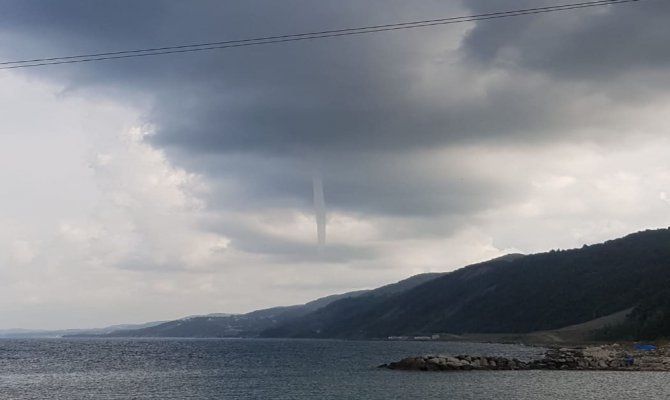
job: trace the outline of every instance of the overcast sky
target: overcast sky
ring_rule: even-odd
[[[325,295],[378,286],[422,272],[449,270],[512,252],[532,253],[599,242],[639,230],[670,226],[670,54],[668,50],[670,1],[646,0],[639,2],[540,15],[285,44],[50,67],[0,71],[0,329],[85,327],[168,319],[209,312],[243,312],[269,306],[301,303]],[[305,0],[183,1],[0,0],[0,61],[176,45],[484,13],[558,4],[539,0],[363,0],[309,1]],[[326,245],[318,248],[314,196],[322,182],[326,211]]]

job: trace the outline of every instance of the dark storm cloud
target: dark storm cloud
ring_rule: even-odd
[[[405,153],[369,152],[362,157],[360,153],[338,154],[320,158],[317,164],[300,158],[270,157],[266,155],[228,154],[224,156],[211,154],[195,158],[182,155],[176,158],[188,160],[187,167],[191,171],[201,169],[216,181],[210,189],[221,202],[209,204],[213,207],[225,209],[232,203],[242,210],[250,211],[268,206],[268,195],[272,196],[272,204],[276,207],[307,209],[312,208],[311,189],[313,170],[318,169],[323,177],[327,199],[331,210],[344,211],[354,214],[427,217],[453,213],[468,213],[494,206],[517,198],[526,188],[507,187],[507,181],[494,173],[494,168],[487,171],[473,171],[472,166],[477,163],[467,155],[449,154],[438,155],[422,152],[417,153],[409,151]],[[489,196],[493,191],[497,195]]]
[[[529,105],[548,102],[533,95],[535,88],[515,84],[491,88],[482,96],[467,96],[468,82],[441,81],[441,75],[450,74],[447,64],[453,63],[458,55],[449,53],[450,60],[440,61],[445,49],[443,32],[456,36],[459,28],[452,27],[343,38],[316,42],[241,49],[186,56],[170,56],[53,68],[35,73],[67,80],[73,88],[92,86],[121,86],[154,96],[155,105],[148,117],[159,129],[154,141],[159,146],[180,148],[198,154],[205,152],[225,153],[247,151],[295,156],[301,153],[345,152],[377,150],[395,151],[507,135],[540,127],[543,121],[541,113],[533,118],[522,118]],[[68,1],[55,6],[51,3],[31,2],[9,3],[6,15],[14,31],[26,33],[37,45],[17,46],[16,56],[31,56],[27,49],[39,49],[49,55],[207,41],[212,39],[248,37],[433,17],[438,13],[454,15],[463,11],[428,1],[408,5],[398,2],[362,2],[315,3],[302,1],[284,2],[202,2],[186,5],[182,2],[121,2],[107,3]],[[436,64],[435,82],[425,83],[425,69]],[[515,102],[501,101],[509,98],[521,99]]]
[[[488,87],[478,96],[472,78],[496,69],[496,62],[508,54],[517,65],[553,75],[589,77],[613,72],[626,73],[636,66],[664,65],[670,58],[664,49],[667,30],[664,17],[670,9],[670,2],[647,0],[639,3],[477,23],[462,44],[463,53],[480,62],[465,81],[442,80],[442,76],[454,72],[447,67],[460,62],[458,53],[445,53],[444,34],[458,35],[456,27],[430,29],[195,54],[47,68],[28,72],[67,80],[74,88],[92,86],[124,87],[154,97],[154,108],[146,117],[159,128],[153,143],[196,153],[256,152],[292,156],[307,153],[370,151],[403,151],[409,147],[427,147],[492,138],[513,140],[520,135],[543,140],[536,132],[589,123],[588,118],[577,121],[565,107],[575,94],[513,78]],[[71,0],[56,3],[48,1],[7,1],[3,3],[3,30],[16,39],[11,57],[24,57],[136,48],[326,29],[468,13],[439,2],[368,2],[248,1],[242,2],[118,1],[114,2]],[[472,0],[463,3],[474,13],[540,6],[546,3]],[[429,84],[424,83],[426,67],[435,68]]]
[[[604,8],[583,9],[560,12],[544,18],[518,18],[478,24],[465,40],[463,48],[473,59],[485,64],[490,64],[505,58],[521,67],[536,70],[561,78],[597,81],[605,79],[610,80],[622,75],[667,67],[670,63],[670,54],[665,43],[670,31],[667,18],[670,13],[670,2],[662,0],[643,0],[634,3],[611,5]],[[508,7],[511,2],[502,0],[469,0],[464,4],[477,14]],[[538,7],[557,4],[553,1],[532,1],[524,0],[515,2],[515,7],[523,8]]]
[[[362,214],[420,216],[473,214],[519,197],[528,188],[508,187],[505,182],[454,165],[448,170],[430,169],[439,158],[417,164],[403,154],[454,145],[536,143],[572,138],[574,128],[596,128],[611,112],[610,103],[585,113],[577,106],[602,87],[593,82],[582,87],[562,86],[559,81],[565,77],[584,79],[602,75],[612,76],[668,64],[666,44],[669,1],[649,0],[634,4],[477,23],[466,35],[459,51],[450,51],[449,38],[457,49],[464,25],[269,46],[35,69],[23,73],[67,83],[71,89],[114,88],[119,99],[148,96],[153,104],[145,117],[157,127],[151,143],[167,151],[173,162],[211,178],[214,196],[209,200],[210,207],[240,210],[286,207],[310,208],[312,169],[322,170],[329,209]],[[426,1],[258,1],[20,1],[2,1],[2,46],[5,59],[107,51],[253,37],[541,6],[539,2],[474,0],[464,2],[471,12],[454,2]],[[258,252],[259,238],[230,231],[232,242],[238,248]],[[290,244],[267,243],[266,251],[292,254],[303,251]],[[660,90],[649,80],[646,90]],[[609,91],[618,86],[609,82]]]
[[[235,225],[230,229],[225,229],[223,233],[233,238],[229,246],[245,253],[271,257],[274,264],[282,263],[287,264],[312,263],[324,262],[329,263],[345,263],[355,261],[367,261],[376,259],[379,255],[377,251],[363,244],[353,245],[332,244],[317,254],[314,244],[288,240],[280,237],[264,235]],[[220,230],[220,227],[215,227]]]

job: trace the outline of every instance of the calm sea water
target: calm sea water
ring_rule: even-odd
[[[543,371],[492,371],[447,373],[433,372],[407,372],[378,369],[377,365],[411,355],[439,353],[448,354],[498,355],[531,358],[542,350],[520,346],[427,342],[365,342],[309,340],[0,340],[0,399],[293,399],[500,399],[670,399],[670,373]]]

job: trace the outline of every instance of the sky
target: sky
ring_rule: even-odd
[[[168,319],[215,312],[239,313],[277,305],[299,304],[325,295],[380,286],[420,273],[450,270],[509,253],[528,253],[579,247],[641,230],[670,226],[670,54],[667,50],[669,1],[644,1],[553,13],[374,34],[174,55],[0,71],[0,328],[82,328]],[[0,0],[0,61],[157,47],[486,13],[566,3],[541,0],[340,0],[336,2],[297,0],[196,1]]]

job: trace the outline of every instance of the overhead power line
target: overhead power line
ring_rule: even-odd
[[[643,0],[599,0],[585,2],[514,10],[474,15],[425,20],[379,25],[282,35],[184,45],[85,54],[57,57],[31,59],[0,62],[0,70],[25,68],[56,65],[153,56],[170,54],[187,53],[220,49],[264,45],[338,37],[417,28],[496,19],[579,9],[585,8],[638,2]]]

